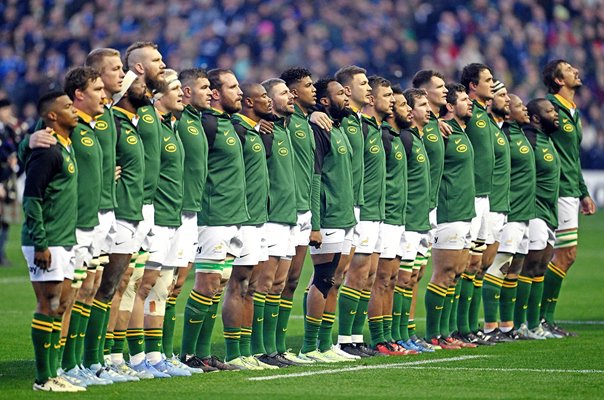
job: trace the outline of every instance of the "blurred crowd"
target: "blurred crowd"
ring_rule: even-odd
[[[134,41],[146,40],[158,43],[167,65],[177,70],[192,66],[232,68],[241,81],[257,81],[276,76],[284,69],[293,65],[308,67],[317,77],[333,72],[343,65],[356,64],[405,86],[416,71],[422,68],[434,68],[443,72],[449,80],[456,80],[463,65],[472,62],[484,62],[493,68],[494,75],[525,100],[545,93],[539,73],[546,61],[555,58],[565,58],[580,69],[584,85],[577,101],[584,115],[583,167],[604,169],[604,2],[600,0],[445,0],[327,0],[305,1],[277,0],[180,0],[161,1],[140,0],[5,0],[0,3],[0,98],[9,98],[21,132],[36,119],[35,103],[40,88],[50,81],[61,81],[68,67],[83,64],[86,54],[94,47],[113,47],[123,51]],[[8,141],[2,128],[2,142]]]

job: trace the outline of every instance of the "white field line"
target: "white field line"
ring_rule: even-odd
[[[248,378],[249,381],[261,381],[313,376],[327,374],[333,374],[345,372],[354,372],[367,370],[393,368],[405,368],[408,366],[458,361],[463,361],[490,357],[487,355],[470,355],[466,356],[463,356],[429,360],[425,360],[410,362],[363,366],[334,369],[330,369],[289,374],[276,375]]]
[[[510,372],[524,372],[547,373],[561,373],[565,374],[569,373],[590,374],[603,374],[604,370],[597,370],[585,369],[581,370],[563,369],[549,369],[527,368],[500,368],[470,367],[457,367],[459,366],[451,367],[429,366],[409,366],[408,369],[435,370],[448,370],[461,371],[459,370],[470,371],[474,370],[477,371]]]

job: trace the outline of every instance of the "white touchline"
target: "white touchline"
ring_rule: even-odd
[[[427,364],[470,360],[491,357],[487,355],[469,355],[467,356],[463,356],[448,358],[435,359],[401,363],[384,364],[376,365],[351,367],[347,368],[333,369],[306,372],[290,374],[274,375],[249,378],[247,379],[251,381],[260,381],[281,379],[301,377],[348,372],[352,372],[375,369],[396,368],[404,368],[408,366]]]
[[[580,370],[558,369],[549,369],[527,368],[495,368],[473,367],[456,367],[422,366],[409,366],[408,369],[436,370],[452,370],[456,371],[463,370],[467,371],[470,370],[484,371],[503,372],[521,372],[554,373],[568,373],[591,374],[597,374],[604,373],[604,370]]]

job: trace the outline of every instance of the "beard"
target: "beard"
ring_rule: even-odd
[[[399,114],[394,113],[394,120],[397,126],[401,129],[407,129],[411,127],[411,122],[410,122],[405,118]]]
[[[127,92],[127,95],[129,100],[133,107],[137,109],[151,104],[150,101],[145,94],[140,95],[137,93],[133,93]]]
[[[351,114],[350,113],[349,110],[345,107],[340,108],[332,103],[333,104],[329,107],[328,112],[331,117],[336,120],[341,120]]]

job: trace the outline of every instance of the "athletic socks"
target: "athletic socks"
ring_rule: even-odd
[[[514,307],[516,300],[518,284],[518,278],[511,279],[505,278],[503,282],[499,304],[500,310],[500,321],[505,322],[513,321],[514,313]]]
[[[534,329],[539,325],[541,316],[540,311],[543,305],[542,302],[542,298],[544,290],[544,275],[533,277],[531,290],[528,301],[528,308],[527,317],[528,325],[529,329]]]
[[[176,297],[168,297],[166,304],[164,319],[163,324],[163,330],[162,334],[163,338],[162,342],[163,344],[163,352],[168,358],[174,353],[173,348],[174,335],[176,320]]]
[[[51,343],[49,359],[50,375],[52,377],[57,377],[57,371],[60,365],[60,361],[59,359],[61,351],[61,347],[60,343],[61,339],[62,318],[54,318],[53,320],[51,338]]]
[[[32,319],[31,330],[31,334],[34,350],[35,357],[36,379],[36,383],[44,383],[51,377],[50,360],[50,356],[52,345],[51,338],[53,330],[53,323],[54,321],[52,317],[37,313],[35,313]]]
[[[384,335],[383,316],[377,316],[373,317],[369,317],[368,320],[369,329],[370,333],[371,345],[375,348],[377,344],[382,343],[386,341]]]
[[[84,341],[84,353],[83,362],[84,366],[89,367],[94,364],[100,363],[99,356],[99,348],[103,333],[106,328],[106,315],[109,304],[95,299],[93,302]]]
[[[457,276],[455,281],[456,281],[455,288],[454,286],[455,291],[449,319],[449,332],[453,332],[457,330],[457,311],[460,297],[461,289],[461,279]]]
[[[430,282],[427,287],[425,298],[426,318],[426,338],[429,339],[440,335],[440,321],[448,288],[439,286]]]
[[[247,357],[252,356],[251,345],[252,327],[241,327],[241,335],[239,343],[240,353],[242,356]]]
[[[514,307],[514,325],[515,329],[519,329],[521,325],[527,321],[527,313],[529,296],[531,292],[532,282],[532,278],[523,275],[519,275],[518,280],[518,284],[516,297],[516,301]]]
[[[412,300],[413,298],[413,289],[403,289],[403,293],[401,313],[401,317],[400,321],[399,328],[401,335],[401,340],[406,341],[415,334],[415,325],[414,321],[409,319]]]
[[[383,318],[383,335],[385,339],[388,343],[393,341],[392,334],[391,330],[392,330],[393,319],[392,315],[384,315]]]
[[[145,342],[145,336],[143,328],[128,328],[126,332],[126,339],[128,343],[129,354],[132,356],[140,354],[144,354]]]
[[[280,294],[268,294],[266,297],[266,302],[264,311],[263,334],[264,346],[267,354],[272,354],[277,352],[276,343],[276,330],[279,313],[280,301]]]
[[[123,360],[123,353],[125,345],[126,337],[126,330],[114,330],[114,342],[113,346],[111,350],[111,357],[112,363],[117,364],[121,363]]]
[[[289,318],[292,310],[293,304],[293,298],[285,298],[281,297],[280,301],[279,310],[279,315],[277,320],[276,333],[276,344],[277,352],[281,354],[287,352],[286,337],[288,326]]]
[[[227,362],[240,357],[241,356],[240,349],[241,328],[235,327],[224,327],[223,336],[225,341],[226,351],[226,357],[225,359]]]
[[[76,350],[78,339],[80,318],[81,316],[81,309],[79,303],[75,303],[72,308],[69,327],[62,359],[61,364],[62,368],[66,371],[73,369],[80,362],[76,358]]]
[[[401,314],[403,298],[403,288],[399,286],[395,286],[393,297],[393,303],[391,335],[393,340],[397,341],[401,340],[401,332],[400,328]]]
[[[184,359],[187,355],[191,355],[195,354],[196,346],[198,340],[202,325],[205,319],[209,309],[212,304],[212,299],[194,290],[192,290],[187,301],[184,312],[184,322],[181,352],[181,359]]]
[[[482,290],[482,295],[484,304],[484,317],[485,323],[496,323],[498,320],[499,307],[502,290],[502,286],[504,283],[504,279],[498,277],[487,273],[484,277],[484,282]],[[504,321],[503,317],[501,321]]]
[[[559,268],[552,262],[550,262],[545,273],[543,296],[541,302],[541,318],[543,318],[549,322],[555,322],[554,318],[555,310],[562,283],[567,274]]]
[[[144,351],[147,355],[147,359],[153,364],[155,364],[161,360],[157,360],[156,355],[151,353],[161,353],[163,349],[162,344],[162,328],[151,328],[149,329],[144,329]],[[131,352],[131,354],[138,354],[135,352]]]
[[[267,354],[264,345],[263,332],[264,328],[263,326],[266,303],[266,293],[254,292],[253,299],[253,319],[251,339],[251,350],[252,354]]]
[[[455,287],[452,286],[447,289],[447,294],[444,302],[442,311],[440,319],[440,332],[443,337],[449,337],[452,331],[449,328],[449,322],[453,304],[454,300],[455,291]]]
[[[78,335],[76,343],[76,347],[75,351],[76,353],[75,358],[78,365],[82,364],[83,360],[84,344],[87,328],[91,313],[91,306],[80,302],[76,302],[75,304],[80,306],[81,315],[79,319]]]
[[[202,324],[196,346],[196,351],[192,354],[195,354],[201,358],[206,358],[211,356],[211,346],[213,329],[216,321],[218,306],[219,305],[222,293],[217,293],[212,299],[212,304],[208,310],[207,316]]]
[[[371,293],[370,291],[362,290],[360,296],[356,314],[353,322],[352,329],[352,336],[362,337],[363,335],[367,314],[368,304],[370,297]]]
[[[318,348],[322,353],[332,348],[333,343],[332,332],[332,328],[335,321],[335,313],[323,312],[321,324],[318,335]]]
[[[481,305],[483,280],[478,278],[474,278],[473,283],[473,294],[469,309],[469,324],[471,332],[477,332],[479,329],[479,316]]]
[[[352,327],[356,316],[360,298],[361,296],[361,291],[342,285],[340,289],[338,301],[338,343],[351,343]]]
[[[108,302],[106,310],[101,332],[101,337],[99,341],[97,358],[100,365],[104,367],[104,356],[105,342],[107,338],[107,332],[110,313],[111,307],[111,302]]]
[[[303,344],[301,349],[301,353],[306,353],[317,350],[317,341],[320,328],[322,323],[321,319],[314,318],[307,315],[304,322],[304,339]]]
[[[457,329],[459,333],[466,335],[472,332],[469,323],[469,313],[470,305],[474,292],[474,283],[473,285],[474,276],[463,273],[460,280],[461,284],[460,289],[460,297],[458,302],[457,315]]]

